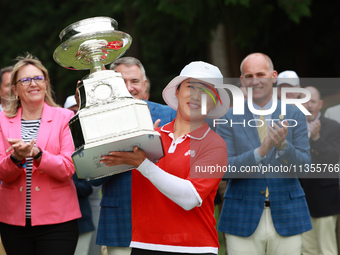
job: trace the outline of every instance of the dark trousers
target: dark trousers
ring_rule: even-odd
[[[132,248],[132,250],[131,255],[172,255],[176,254],[187,255],[193,255],[193,253],[184,253],[168,252],[156,251],[140,249],[136,248]],[[215,255],[217,254],[209,253],[204,253],[196,254],[195,252],[195,255]]]
[[[29,255],[73,255],[75,251],[78,239],[79,233],[77,220],[73,220],[68,222],[57,224],[37,226],[31,226],[30,220],[26,220],[26,227],[10,225],[4,223],[0,223],[0,228],[1,236],[7,255],[18,255],[22,254]]]

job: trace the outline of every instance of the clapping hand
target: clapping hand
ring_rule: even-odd
[[[8,138],[7,140],[11,146],[6,150],[6,153],[12,150],[14,150],[13,155],[14,156],[19,160],[21,160],[24,158],[33,156],[33,149],[35,144],[35,140],[33,139],[31,139],[31,141],[27,143],[20,139],[12,139]]]

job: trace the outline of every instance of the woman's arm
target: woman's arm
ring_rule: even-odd
[[[163,194],[181,207],[186,210],[190,210],[197,206],[201,206],[202,200],[199,195],[192,183],[188,180],[186,180],[170,174],[166,172],[147,159],[145,159],[142,164],[137,167],[137,170],[141,172],[142,175],[149,179],[152,184]]]
[[[190,210],[197,206],[201,205],[202,201],[198,193],[192,183],[188,180],[186,180],[170,174],[166,172],[147,159],[144,152],[135,146],[132,152],[110,152],[111,155],[103,156],[101,162],[108,166],[112,166],[122,164],[127,164],[136,167],[138,171],[140,171],[142,175],[149,179],[153,184],[159,191],[181,207],[186,210]]]

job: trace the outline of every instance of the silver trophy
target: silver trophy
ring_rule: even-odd
[[[75,149],[72,157],[78,177],[86,179],[95,179],[124,172],[133,169],[131,165],[120,165],[112,167],[108,167],[100,163],[101,156],[106,155],[111,151],[132,151],[133,147],[137,146],[146,152],[147,157],[152,161],[156,162],[163,154],[159,133],[154,131],[153,124],[147,102],[133,98],[127,89],[120,73],[110,70],[105,70],[105,65],[110,63],[124,54],[131,44],[132,38],[128,34],[116,30],[118,24],[114,19],[106,17],[94,17],[74,23],[64,29],[59,36],[62,43],[54,52],[54,59],[57,63],[66,68],[76,70],[90,69],[90,74],[85,77],[78,85],[79,90],[80,106],[78,113],[70,120],[69,124]]]

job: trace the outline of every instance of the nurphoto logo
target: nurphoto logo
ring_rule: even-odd
[[[281,115],[286,115],[286,108],[287,104],[294,104],[306,115],[312,115],[302,104],[307,102],[311,99],[311,94],[309,90],[302,88],[294,88],[296,87],[288,88],[285,87],[281,89]],[[232,110],[234,115],[244,115],[244,96],[242,90],[238,87],[234,85],[226,84],[220,84],[215,86],[218,88],[228,89],[231,92],[233,100],[233,106]],[[255,109],[253,105],[252,94],[252,88],[248,86],[248,105],[249,109],[253,114],[258,115],[267,115],[271,114],[276,110],[278,101],[277,96],[277,88],[273,88],[273,92],[272,99],[273,103],[270,109],[266,110],[259,110]],[[202,107],[202,115],[206,115],[206,111],[207,99],[206,94],[202,93],[201,97]],[[286,98],[286,93],[302,93],[306,97],[294,99],[290,98]],[[216,106],[216,102],[212,94],[204,89],[203,90],[212,97]],[[222,104],[217,92],[215,92],[219,99],[221,104]]]
[[[302,105],[311,99],[311,94],[309,90],[303,88],[289,87],[285,87],[281,89],[281,116],[285,116],[286,112],[287,104],[293,104],[297,106],[301,112],[308,116],[312,114]],[[233,106],[232,110],[234,115],[244,115],[244,95],[241,89],[235,85],[227,84],[218,84],[215,88],[220,88],[227,89],[231,92],[233,101]],[[251,113],[255,115],[271,115],[276,109],[278,104],[277,93],[277,88],[273,88],[272,101],[272,105],[270,109],[264,110],[259,110],[254,108],[252,99],[253,89],[250,87],[247,88],[248,96],[248,107]],[[202,104],[201,112],[202,116],[207,114],[207,94],[213,99],[216,105],[217,103],[214,96],[208,90],[202,89],[205,93],[201,93],[201,106]],[[298,124],[296,120],[290,119],[286,119],[285,122],[281,118],[281,123],[289,127],[293,127]],[[304,97],[295,99],[285,97],[287,93],[299,93],[304,94]],[[226,124],[227,120],[223,119],[214,119],[213,123],[214,127],[221,124]],[[218,98],[221,104],[222,104],[221,100],[218,95],[217,91],[214,91]],[[254,125],[247,123],[252,127],[259,127],[259,124]],[[267,121],[275,122],[274,118]],[[260,123],[260,126],[264,124],[265,123]]]

